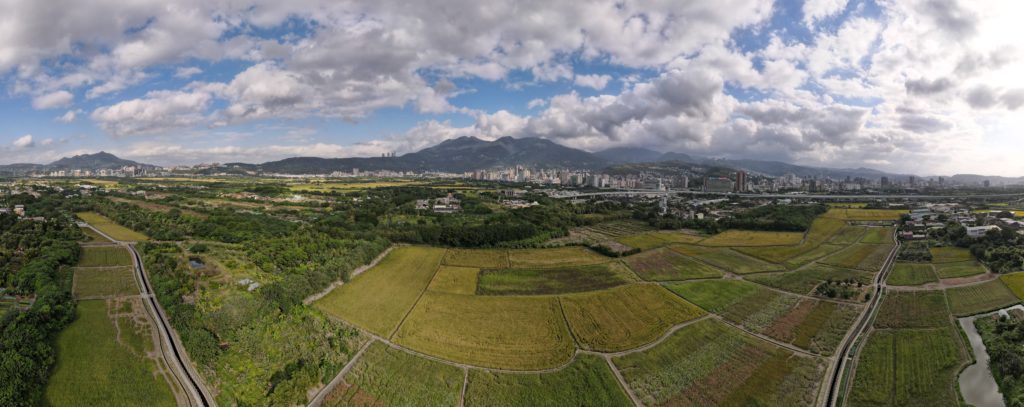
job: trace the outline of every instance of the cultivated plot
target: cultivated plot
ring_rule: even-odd
[[[857,269],[874,272],[878,272],[891,252],[893,247],[892,245],[871,244],[856,244],[849,247],[821,260],[822,263],[844,268]]]
[[[94,212],[83,212],[75,214],[76,216],[114,239],[122,241],[144,241],[149,239],[143,234],[124,227],[115,223],[110,219]]]
[[[316,306],[328,314],[346,321],[381,336],[388,337],[416,302],[420,295],[431,281],[445,252],[444,249],[421,247],[397,247],[375,267],[359,275],[316,302]]]
[[[861,243],[872,244],[891,244],[895,243],[893,239],[894,233],[894,227],[871,227],[867,229],[867,233],[862,237]]]
[[[955,388],[958,369],[962,362],[962,353],[951,327],[933,329],[876,330],[868,338],[857,365],[849,400],[849,405],[887,405],[954,406],[959,404]]]
[[[472,295],[476,292],[479,269],[470,267],[441,266],[428,287],[428,291],[443,292],[455,294]]]
[[[617,381],[605,360],[595,355],[581,354],[567,368],[549,373],[495,373],[474,369],[470,370],[465,399],[465,406],[520,406],[524,407],[563,406],[632,406],[631,402]]]
[[[568,293],[598,290],[621,285],[636,281],[636,276],[630,272],[626,266],[617,261],[598,264],[541,268],[491,269],[482,270],[479,275],[478,285],[476,293],[482,295],[534,295]]]
[[[943,291],[939,290],[931,291],[914,291],[908,292],[890,291],[886,293],[874,322],[874,327],[891,329],[904,328],[936,328],[949,326],[951,322],[946,304],[946,299]]]
[[[1017,272],[1019,273],[1007,274],[1000,276],[1000,278],[1009,289],[1020,299],[1024,299],[1024,272]]]
[[[846,269],[820,264],[816,264],[798,270],[785,272],[765,273],[748,276],[745,279],[798,294],[811,294],[817,286],[827,281],[846,281],[851,280],[866,285],[872,283],[872,273],[856,270]]]
[[[89,243],[110,243],[111,241],[94,230],[94,229],[86,227],[81,227],[80,229],[85,236],[84,242]]]
[[[139,289],[136,283],[132,267],[97,267],[93,268],[75,268],[74,273],[73,292],[76,298],[90,298],[139,295]]]
[[[786,247],[745,247],[737,248],[738,251],[774,263],[782,263],[788,260],[805,254],[815,249],[831,238],[843,228],[846,224],[845,220],[835,218],[822,216],[814,220],[802,243],[798,245]]]
[[[77,265],[77,267],[99,267],[122,266],[132,266],[133,262],[130,254],[126,248],[118,246],[83,246]]]
[[[973,260],[968,261],[960,262],[950,262],[938,263],[934,265],[936,273],[940,279],[942,279],[965,277],[987,273],[987,269],[978,262]]]
[[[627,257],[623,260],[640,278],[650,281],[677,281],[694,279],[717,278],[722,276],[721,271],[704,263],[666,248],[660,248]]]
[[[666,245],[672,243],[662,238],[663,233],[656,233],[652,232],[648,233],[618,237],[615,241],[626,246],[643,250],[648,250]],[[695,241],[699,241],[701,239],[695,239]]]
[[[909,263],[899,262],[894,264],[893,270],[886,280],[886,284],[897,286],[915,286],[930,283],[938,282],[938,279],[931,264],[921,263]]]
[[[828,241],[829,243],[841,245],[848,245],[859,242],[863,236],[864,236],[868,229],[867,227],[859,226],[854,226],[846,226],[841,229],[833,236]]]
[[[343,382],[325,398],[324,406],[380,405],[393,406],[454,406],[458,405],[464,378],[463,370],[457,367],[410,354],[375,341],[369,347],[346,375]]]
[[[608,262],[609,258],[601,255],[583,247],[575,246],[541,249],[525,249],[509,250],[508,252],[511,268],[556,267],[574,265],[581,265],[594,264]]]
[[[942,263],[961,262],[973,260],[973,256],[968,249],[957,247],[931,247],[929,250],[932,256],[932,263]]]
[[[704,246],[725,247],[758,246],[789,246],[799,244],[802,240],[805,234],[797,232],[752,231],[740,230],[728,230],[703,240],[699,244]]]
[[[747,274],[774,271],[780,271],[784,268],[776,264],[769,263],[750,256],[746,256],[728,248],[716,248],[686,245],[671,246],[672,250],[685,255],[690,256],[724,270],[739,274]]]
[[[509,268],[508,250],[502,249],[449,249],[444,258],[443,264],[451,266],[455,266],[481,268]]]
[[[985,312],[1006,307],[1020,302],[1021,301],[999,278],[983,283],[946,289],[946,293],[952,313],[957,316],[966,316]]]

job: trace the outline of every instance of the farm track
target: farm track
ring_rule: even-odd
[[[130,251],[135,267],[135,274],[140,290],[140,295],[156,325],[160,338],[159,345],[164,361],[180,386],[187,394],[188,405],[197,407],[216,406],[216,402],[199,375],[193,367],[181,344],[176,332],[174,332],[152,290],[140,256],[134,246],[134,242],[125,242],[116,240],[85,222],[79,223],[88,227],[117,245],[125,247]]]
[[[361,266],[353,271],[349,278],[353,278],[375,266],[390,253],[394,248],[403,245],[392,245],[382,252],[368,264]],[[309,305],[313,302],[322,298],[338,287],[344,284],[340,281],[333,283],[321,292],[311,295],[303,300],[303,305]]]

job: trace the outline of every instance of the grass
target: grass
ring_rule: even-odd
[[[742,247],[737,249],[738,251],[773,263],[782,263],[786,261],[805,254],[817,248],[830,239],[846,226],[846,222],[844,219],[826,216],[826,214],[814,220],[802,243],[798,245],[785,247]],[[830,209],[829,213],[833,213]]]
[[[951,323],[947,307],[945,295],[940,289],[931,291],[914,291],[908,292],[890,291],[885,295],[873,325],[878,328],[934,328],[947,326]]]
[[[948,328],[921,330],[885,330],[873,332],[862,351],[855,375],[849,401],[850,405],[919,405],[924,406],[959,405],[958,396],[955,389],[958,368],[962,360],[962,354],[952,330]]]
[[[983,283],[946,289],[946,293],[952,313],[957,316],[967,316],[1003,308],[1020,302],[1020,300],[1001,280],[997,279]]]
[[[431,291],[468,295],[472,295],[476,292],[479,269],[475,268],[467,267],[441,266],[434,277],[427,289]]]
[[[850,279],[866,284],[870,284],[872,279],[871,274],[867,272],[833,267],[825,265],[816,264],[805,268],[793,271],[760,274],[748,276],[748,280],[798,294],[809,294],[820,284],[828,280],[839,281]]]
[[[890,220],[894,221],[899,219],[902,215],[909,212],[905,210],[879,209],[860,209],[854,208],[848,209],[832,208],[822,217],[826,217],[851,221],[886,221]]]
[[[939,282],[931,264],[905,263],[899,262],[894,264],[893,270],[886,281],[888,285],[901,286],[916,286],[930,283]]]
[[[84,241],[92,243],[107,243],[111,241],[91,228],[85,227],[79,228],[86,237]]]
[[[782,263],[786,268],[791,270],[799,268],[814,261],[828,256],[848,247],[834,244],[823,244],[795,257],[786,260]]]
[[[460,368],[410,354],[375,341],[369,347],[345,377],[345,382],[337,387],[323,404],[331,406],[359,405],[366,401],[372,400],[375,404],[397,406],[439,406],[443,405],[454,406],[458,404],[463,383],[463,372]]]
[[[79,267],[103,267],[126,266],[133,266],[133,262],[130,254],[127,249],[119,246],[83,246],[77,265]]]
[[[658,238],[670,243],[694,244],[704,239],[705,237],[688,233],[673,231],[661,231],[652,233]]]
[[[615,352],[635,348],[654,341],[675,325],[697,318],[704,314],[703,310],[674,295],[664,288],[653,284],[634,284],[602,291],[564,296],[560,301],[566,318],[575,337],[585,349],[608,352]]]
[[[486,367],[519,370],[545,369],[561,366],[572,357],[575,347],[555,297],[515,297],[471,296],[426,292],[394,336],[395,342],[418,351],[453,361]]]
[[[143,241],[150,239],[143,234],[124,227],[115,223],[111,220],[95,212],[83,212],[75,214],[76,216],[112,238],[121,241]]]
[[[825,355],[832,355],[859,312],[859,307],[811,299],[803,299],[794,307],[774,321],[764,332],[768,336],[783,342],[792,344],[801,348]]]
[[[359,275],[316,302],[316,306],[328,314],[342,319],[376,334],[387,337],[398,325],[433,278],[445,251],[444,249],[420,247],[398,247],[373,268]]]
[[[981,264],[976,261],[971,260],[963,262],[959,262],[941,263],[935,264],[935,271],[940,279],[956,278],[976,275],[985,273],[988,271]]]
[[[1007,274],[1000,276],[1000,280],[1020,299],[1024,299],[1024,273],[1014,273],[1012,274]]]
[[[861,226],[845,226],[836,233],[828,242],[841,245],[848,245],[859,242],[869,228]]]
[[[706,280],[696,282],[675,284],[666,287],[704,309],[717,314],[754,332],[765,332],[776,320],[785,316],[799,302],[799,297],[778,292],[752,283],[739,280]]]
[[[671,247],[671,249],[679,253],[696,258],[704,262],[724,270],[739,274],[748,274],[773,271],[780,271],[784,269],[781,266],[763,261],[749,256],[744,255],[727,248],[714,248],[697,246],[680,245]]]
[[[873,227],[867,228],[867,232],[860,242],[870,244],[894,244],[893,238],[894,228],[890,227]]]
[[[857,269],[874,272],[879,271],[892,250],[893,245],[863,244],[855,244],[820,261],[823,263],[843,268]]]
[[[505,268],[509,267],[508,251],[503,249],[449,249],[444,258],[443,264],[451,266],[471,267],[480,268]]]
[[[608,258],[583,247],[575,246],[554,248],[542,249],[529,249],[509,250],[508,253],[511,268],[554,267],[558,267],[572,265],[584,265],[608,262]]]
[[[932,255],[932,262],[937,264],[941,263],[960,262],[969,261],[974,259],[969,250],[964,248],[956,247],[931,247],[929,250]]]
[[[176,402],[170,386],[162,374],[155,374],[156,365],[154,361],[145,357],[143,353],[153,348],[148,325],[140,326],[126,319],[108,316],[108,304],[104,300],[81,301],[76,309],[77,319],[59,334],[57,340],[56,366],[45,390],[46,404],[65,406],[139,406],[175,406]],[[118,339],[118,327],[122,338]]]
[[[700,245],[706,246],[723,247],[758,246],[781,246],[796,245],[800,243],[804,236],[804,233],[793,232],[754,231],[737,230],[728,230],[701,241]]]
[[[134,295],[139,295],[139,289],[133,275],[133,269],[129,267],[112,267],[110,268],[79,268],[74,270],[74,294],[77,298]]]
[[[599,264],[550,268],[535,268],[484,270],[480,272],[476,293],[482,295],[529,295],[552,294],[599,290],[625,284],[635,280],[635,276],[619,261]]]
[[[612,359],[643,405],[808,405],[814,402],[820,378],[821,365],[818,359],[795,356],[791,352],[745,334],[718,321],[709,319],[697,322],[676,332],[665,341],[650,349]]]
[[[722,273],[715,268],[706,264],[665,248],[661,248],[645,252],[627,257],[623,260],[640,278],[650,281],[677,281],[693,279],[716,278],[721,277]]]
[[[669,244],[670,242],[660,237],[664,233],[643,233],[645,234],[630,235],[617,238],[615,241],[630,247],[643,250],[647,250],[663,246]]]
[[[513,373],[494,373],[475,369],[470,371],[465,403],[468,406],[520,406],[524,407],[563,406],[632,406],[631,401],[618,383],[612,371],[603,359],[594,355],[582,354],[565,369],[550,373],[517,374]]]

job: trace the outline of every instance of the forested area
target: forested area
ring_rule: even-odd
[[[79,247],[76,241],[83,237],[78,228],[57,210],[59,203],[44,196],[41,200],[27,196],[14,199],[26,205],[27,212],[37,216],[47,216],[47,222],[18,220],[12,215],[0,214],[0,276],[5,294],[35,298],[31,306],[26,309],[16,307],[7,311],[0,320],[0,406],[26,406],[39,404],[46,384],[55,361],[54,337],[75,318],[75,304],[71,295],[71,273],[63,268],[75,264],[79,254]]]
[[[997,273],[1003,273],[1020,270],[1024,265],[1024,237],[1013,230],[1007,229],[992,230],[982,237],[974,238],[968,236],[964,227],[958,224],[948,224],[945,228],[929,231],[929,237],[952,245],[970,249],[971,253],[991,270]]]
[[[696,229],[708,234],[715,234],[728,229],[736,229],[766,231],[786,231],[803,232],[809,229],[811,224],[815,218],[827,212],[828,206],[821,204],[792,205],[768,204],[748,209],[741,209],[730,215],[717,220],[709,218],[701,219],[685,219],[670,215],[660,215],[654,206],[641,207],[634,210],[633,218],[645,221],[653,227],[660,229]]]
[[[976,325],[988,352],[990,368],[1002,394],[1007,406],[1024,406],[1024,352],[1020,352],[1024,345],[1024,319],[1016,318],[996,317],[998,318],[980,318],[976,321]]]

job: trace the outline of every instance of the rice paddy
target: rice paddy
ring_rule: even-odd
[[[1020,302],[1020,300],[999,278],[983,283],[946,289],[946,293],[952,313],[958,317],[977,314],[1006,307]]]
[[[869,337],[861,354],[854,378],[849,400],[849,405],[919,405],[924,406],[959,405],[957,393],[955,389],[957,373],[963,357],[954,332],[948,327],[933,329],[876,330]]]
[[[866,233],[861,240],[861,243],[872,244],[894,244],[893,235],[894,237],[894,228],[890,227],[872,227],[867,229]]]
[[[556,267],[575,265],[585,265],[609,262],[609,258],[601,255],[586,248],[578,246],[565,247],[545,249],[525,249],[509,250],[508,253],[511,268]]]
[[[881,268],[892,251],[893,245],[860,244],[855,244],[849,247],[821,260],[821,263],[832,265],[838,267],[863,270],[873,272],[878,272]]]
[[[401,350],[392,348],[380,342],[374,342],[369,347],[344,378],[344,383],[340,384],[325,401],[324,406],[376,405],[407,406],[454,406],[458,404],[463,383],[463,372],[460,368],[413,355]]]
[[[961,262],[973,260],[973,257],[968,249],[957,247],[931,247],[929,250],[932,255],[932,263],[940,263]]]
[[[938,263],[934,265],[935,272],[940,279],[956,278],[972,276],[986,273],[987,269],[978,262],[973,260],[961,262],[954,262]]]
[[[898,262],[894,264],[893,270],[886,281],[888,285],[901,286],[916,286],[939,281],[931,264],[909,263]]]
[[[741,254],[728,248],[715,248],[698,246],[682,245],[677,245],[670,248],[679,253],[690,256],[723,270],[739,274],[747,274],[783,270],[782,266],[763,261],[752,257]]]
[[[810,294],[820,284],[827,281],[839,281],[852,280],[868,286],[872,280],[872,274],[868,272],[834,267],[826,265],[817,264],[800,270],[774,273],[766,273],[747,276],[748,280],[798,294]]]
[[[617,381],[605,360],[595,355],[581,354],[565,369],[550,373],[494,373],[474,369],[470,371],[465,403],[466,406],[508,406],[527,407],[590,406],[632,406],[631,402]]]
[[[430,291],[450,293],[455,294],[472,295],[476,292],[479,269],[468,267],[441,266],[428,287]]]
[[[886,293],[874,321],[874,326],[878,328],[888,328],[892,329],[905,328],[937,328],[947,326],[951,323],[944,293],[940,289],[930,291],[912,291],[908,292],[890,291]]]
[[[1000,280],[1020,299],[1024,299],[1024,273],[1018,272],[1019,273],[1007,274],[1000,276]]]
[[[717,278],[722,275],[721,271],[711,266],[666,248],[661,248],[626,257],[623,261],[641,278],[650,281],[676,281],[709,278]]]
[[[136,283],[132,267],[98,267],[94,268],[78,268],[74,269],[73,286],[73,293],[76,298],[92,298],[134,295],[139,295],[139,289]]]
[[[800,244],[805,234],[797,232],[745,231],[747,230],[728,230],[703,240],[699,244],[704,246],[721,247],[764,246],[784,246]]]
[[[482,270],[479,275],[476,293],[482,295],[533,295],[566,293],[598,290],[626,284],[637,279],[622,263],[618,261],[599,264],[543,268],[493,269]]]
[[[450,266],[470,267],[479,268],[508,268],[509,264],[508,251],[504,249],[449,249],[444,258],[443,264]]]
[[[117,224],[108,218],[94,212],[83,212],[75,214],[76,216],[112,238],[121,241],[144,241],[149,239],[145,235]]]

